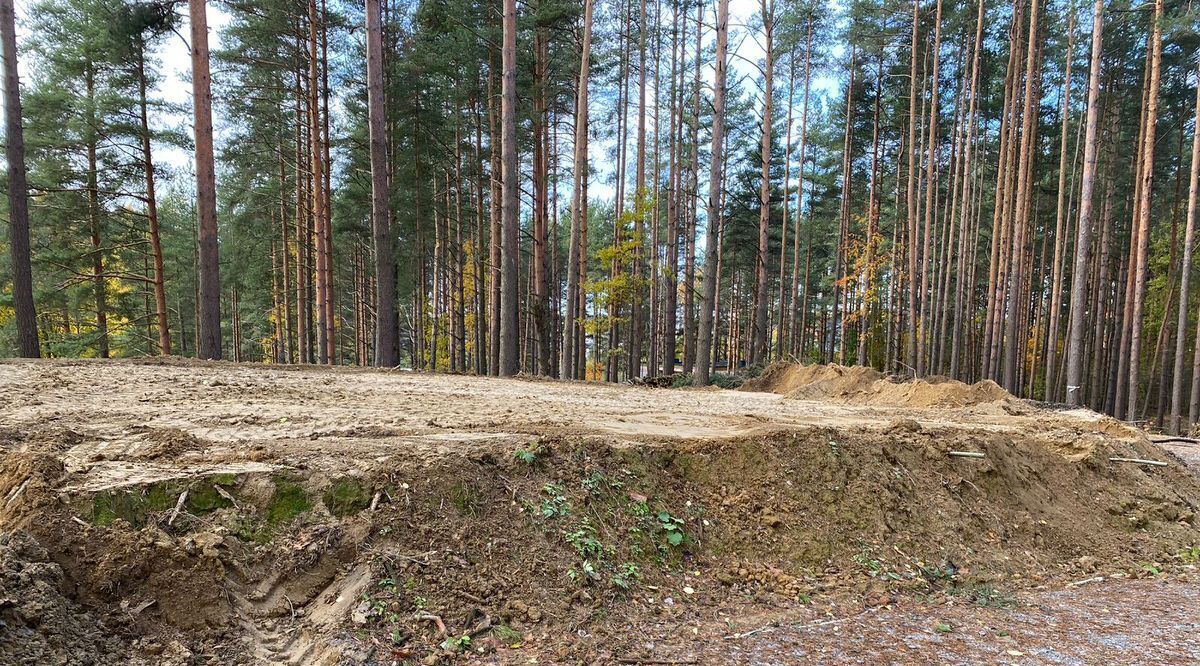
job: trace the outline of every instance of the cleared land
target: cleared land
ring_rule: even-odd
[[[858,369],[778,367],[750,386],[761,391],[683,390],[356,370],[193,363],[46,361],[0,363],[0,663],[529,663],[785,663],[790,659],[1040,663],[1047,661],[1178,663],[1200,659],[1195,620],[1179,610],[1197,605],[1200,483],[1180,459],[1135,429],[1085,410],[1059,411],[1015,400],[992,385],[922,382],[898,384]],[[1165,466],[1110,461],[1113,457],[1161,461]]]

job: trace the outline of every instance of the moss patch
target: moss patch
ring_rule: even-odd
[[[267,509],[266,515],[268,524],[272,527],[288,522],[300,514],[312,509],[311,502],[300,485],[285,479],[275,479],[275,492]]]
[[[173,509],[182,493],[188,492],[183,508],[190,514],[203,515],[219,509],[231,507],[233,503],[215,491],[213,478],[205,478],[196,480],[172,480],[155,483],[135,489],[115,489],[93,496],[90,517],[93,524],[100,526],[109,526],[119,518],[138,528],[144,526],[149,514]]]
[[[359,512],[369,507],[372,497],[370,490],[363,485],[358,479],[351,477],[345,477],[336,481],[326,492],[323,497],[324,504],[334,516],[341,517]]]

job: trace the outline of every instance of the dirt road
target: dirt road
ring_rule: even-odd
[[[1193,609],[1200,597],[1195,570],[1200,484],[1173,454],[1149,442],[1143,432],[1085,410],[1051,411],[977,387],[874,385],[868,397],[839,374],[837,395],[814,383],[780,392],[681,390],[347,369],[291,368],[191,362],[0,362],[0,533],[32,534],[40,546],[14,542],[13,551],[37,566],[0,575],[0,631],[26,637],[8,644],[31,654],[31,606],[4,602],[59,580],[65,595],[39,602],[76,642],[42,640],[39,654],[94,654],[97,663],[531,663],[613,663],[620,659],[721,663],[1193,663],[1200,660]],[[1167,467],[1110,462],[1111,458],[1162,459]]]

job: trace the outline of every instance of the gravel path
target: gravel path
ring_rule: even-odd
[[[722,634],[718,627],[692,629],[686,625],[640,628],[647,637],[639,654],[622,656],[631,663],[672,663],[770,665],[793,664],[1001,664],[1022,665],[1045,664],[1077,665],[1110,664],[1167,665],[1200,664],[1200,580],[1194,573],[1153,579],[1100,581],[1056,591],[1031,591],[1018,594],[1009,608],[980,607],[969,603],[924,603],[905,599],[892,606],[872,608],[834,618],[812,616],[784,618],[735,634]],[[524,663],[512,653],[502,663]]]

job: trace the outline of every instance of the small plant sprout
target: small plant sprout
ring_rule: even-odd
[[[682,527],[684,522],[683,519],[676,517],[666,511],[660,511],[657,515],[660,528],[665,533],[667,542],[672,546],[677,547],[681,545],[686,540],[686,535]]]
[[[471,645],[471,637],[466,633],[459,637],[448,637],[442,644],[443,649],[455,652],[464,652],[470,649]]]

